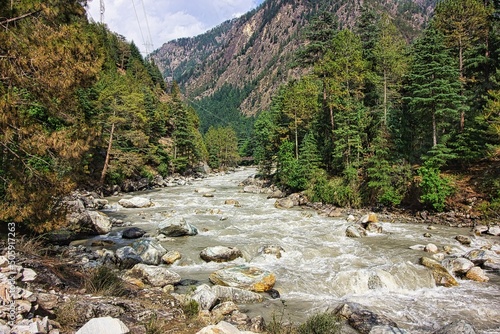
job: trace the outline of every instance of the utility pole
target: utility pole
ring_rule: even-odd
[[[104,0],[100,0],[100,20],[101,24],[104,23],[104,15],[105,9]]]

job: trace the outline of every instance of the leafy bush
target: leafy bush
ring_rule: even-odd
[[[298,334],[335,334],[340,333],[341,327],[337,317],[330,312],[319,313],[308,318],[306,322],[298,327]]]
[[[439,212],[443,211],[445,207],[445,202],[448,196],[450,196],[453,192],[453,188],[449,179],[441,176],[438,168],[434,167],[428,167],[424,165],[418,169],[418,173],[421,178],[419,185],[422,192],[420,199],[425,205],[429,205],[435,210]]]
[[[200,308],[198,302],[195,302],[197,301],[191,299],[186,303],[182,305],[182,309],[185,315],[189,318],[191,318],[197,316]]]

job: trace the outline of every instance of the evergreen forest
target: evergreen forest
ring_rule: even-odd
[[[466,175],[475,171],[479,177],[475,185],[483,195],[480,214],[498,219],[500,215],[500,4],[473,0],[443,0],[437,5],[433,18],[416,39],[409,41],[400,33],[391,17],[365,9],[354,29],[340,28],[331,12],[322,12],[306,27],[300,49],[291,65],[304,74],[282,86],[274,96],[271,108],[260,112],[255,119],[246,118],[236,112],[206,114],[205,109],[236,110],[232,105],[248,92],[224,87],[208,106],[206,100],[188,104],[176,82],[166,84],[154,61],[143,57],[137,47],[103,25],[86,19],[86,0],[0,1],[0,222],[16,222],[36,232],[52,230],[65,223],[63,200],[75,189],[107,190],[128,180],[191,173],[205,161],[212,168],[236,167],[241,156],[253,156],[261,174],[290,191],[304,191],[310,200],[346,207],[382,206],[388,208],[415,207],[436,211],[451,209],[450,201]]]

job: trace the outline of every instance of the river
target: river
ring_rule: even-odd
[[[498,273],[488,272],[489,282],[481,283],[459,279],[460,286],[451,288],[437,287],[428,270],[417,264],[419,259],[429,253],[410,249],[412,245],[433,243],[439,247],[449,245],[460,255],[472,248],[460,244],[453,238],[459,234],[472,235],[469,229],[450,228],[440,225],[430,232],[423,225],[389,222],[381,222],[383,233],[356,239],[344,236],[348,222],[342,218],[328,218],[306,208],[278,209],[274,207],[275,199],[268,199],[265,194],[244,193],[239,184],[257,171],[251,167],[223,175],[213,176],[183,186],[169,187],[151,191],[130,193],[123,196],[108,198],[111,207],[104,211],[111,217],[121,219],[154,234],[158,223],[170,216],[182,216],[201,232],[196,236],[172,238],[162,244],[168,250],[178,250],[183,258],[169,268],[186,279],[193,279],[209,284],[208,275],[216,270],[234,264],[246,263],[274,272],[277,279],[275,287],[281,294],[281,299],[274,300],[269,297],[261,304],[241,306],[250,315],[262,314],[268,321],[273,314],[283,315],[287,319],[301,324],[312,314],[334,308],[341,302],[357,302],[376,312],[387,316],[411,333],[431,333],[454,320],[463,319],[475,326],[481,334],[500,334],[500,278]],[[229,263],[205,263],[198,255],[205,247],[218,245],[238,247],[245,256]],[[117,200],[133,196],[149,197],[155,204],[154,208],[126,209],[117,204]],[[258,249],[265,245],[279,245],[285,250],[279,259],[270,255],[258,255]],[[500,251],[499,238],[473,237],[472,247],[476,248],[494,243],[493,249]],[[121,228],[115,228],[111,233],[118,247],[133,242],[120,238]],[[194,191],[202,187],[215,188],[214,197],[205,197]],[[241,206],[223,204],[227,199],[237,200]],[[431,239],[423,236],[426,231],[432,233]]]

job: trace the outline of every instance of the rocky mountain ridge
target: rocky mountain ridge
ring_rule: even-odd
[[[409,40],[413,39],[425,24],[432,13],[435,4],[434,0],[417,1],[403,0],[342,0],[338,1],[324,0],[320,1],[298,0],[267,0],[257,8],[239,18],[227,21],[204,34],[191,38],[184,38],[168,42],[151,55],[167,79],[177,81],[188,100],[194,101],[211,96],[223,87],[228,85],[243,92],[244,98],[240,105],[241,113],[252,116],[269,107],[272,95],[282,83],[299,74],[297,69],[291,68],[295,51],[305,43],[303,35],[304,29],[317,14],[325,10],[335,12],[341,27],[353,27],[361,14],[361,7],[373,8],[378,13],[389,13],[405,37]]]

